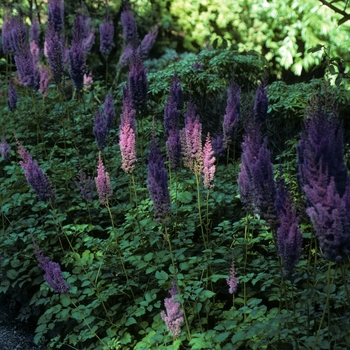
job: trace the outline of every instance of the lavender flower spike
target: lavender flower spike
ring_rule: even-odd
[[[181,326],[184,322],[183,311],[180,307],[181,306],[179,302],[175,301],[175,297],[178,293],[175,282],[172,283],[172,288],[169,292],[171,296],[170,298],[165,298],[164,302],[166,309],[166,314],[163,310],[161,313],[161,316],[165,323],[169,331],[174,338],[178,338],[181,333]]]
[[[75,181],[75,183],[78,189],[80,189],[82,197],[88,202],[89,202],[93,199],[94,193],[94,183],[90,176],[87,178],[85,173],[81,171],[80,171],[77,177],[79,181]]]
[[[147,102],[148,86],[148,82],[145,68],[141,59],[139,51],[135,51],[131,57],[130,66],[130,70],[128,78],[128,85],[130,90],[130,94],[133,104],[134,108],[137,110],[142,111],[146,109]]]
[[[267,117],[268,104],[267,87],[267,80],[265,77],[262,82],[258,87],[256,91],[256,95],[254,107],[254,120],[260,124],[264,123]]]
[[[52,185],[46,174],[44,174],[42,169],[38,165],[36,161],[32,157],[28,151],[24,149],[18,140],[16,140],[18,147],[18,152],[24,161],[20,161],[21,166],[25,172],[26,179],[38,196],[39,200],[43,201],[45,202],[49,200],[54,201],[55,197],[55,193],[53,189]]]
[[[48,21],[49,27],[55,31],[56,33],[60,33],[63,31],[64,25],[64,4],[63,0],[51,0],[49,1],[48,10]]]
[[[110,20],[106,19],[100,26],[100,51],[102,55],[107,56],[110,52],[112,48],[114,45],[113,38],[114,40],[114,28],[113,24]]]
[[[170,162],[171,169],[175,171],[180,169],[181,153],[181,143],[180,134],[178,129],[170,129],[169,131],[169,135],[168,139],[166,143],[166,146],[168,158]]]
[[[153,46],[156,40],[158,33],[158,27],[156,26],[147,34],[146,34],[141,43],[139,48],[141,53],[141,57],[144,59],[147,59],[149,55],[149,53]]]
[[[66,282],[64,278],[59,264],[51,261],[48,257],[44,257],[43,253],[40,250],[37,243],[34,238],[32,238],[36,257],[39,261],[39,266],[45,273],[44,278],[48,284],[56,293],[63,294],[67,293],[70,289],[70,285]]]
[[[214,182],[215,166],[215,159],[213,149],[211,143],[210,135],[208,132],[205,144],[203,148],[203,180],[204,188],[209,189],[213,188],[214,187],[213,180]]]
[[[281,177],[278,181],[276,204],[277,215],[279,220],[279,226],[277,230],[277,242],[278,252],[282,260],[285,273],[284,277],[288,279],[291,278],[293,268],[294,268],[300,259],[302,248],[302,235],[300,230],[298,227],[298,219],[296,215],[296,210],[292,199],[284,181]]]
[[[226,113],[224,117],[223,126],[224,143],[226,148],[232,143],[232,138],[235,132],[236,127],[240,116],[240,89],[238,85],[234,82],[232,82],[229,88],[228,95],[226,110]]]
[[[101,156],[101,152],[99,152],[99,155],[97,171],[97,177],[95,177],[95,182],[99,196],[99,200],[102,205],[108,205],[108,201],[110,197],[111,197],[113,193],[108,172],[105,172],[105,169],[102,160]]]
[[[95,114],[93,131],[99,148],[101,151],[107,144],[107,139],[108,129],[107,122],[103,109],[97,109]]]
[[[114,109],[114,104],[112,96],[109,92],[106,96],[105,101],[103,106],[103,110],[106,120],[107,127],[108,129],[112,129],[114,125],[115,112]]]
[[[166,220],[166,216],[170,213],[171,205],[170,200],[170,196],[168,186],[168,174],[165,168],[165,161],[161,154],[160,149],[155,139],[152,139],[151,147],[148,159],[148,180],[147,178],[149,194],[154,206],[155,216],[156,220],[163,222]]]
[[[64,66],[63,62],[64,50],[63,41],[59,33],[55,32],[52,28],[48,27],[46,34],[46,38],[45,42],[47,58],[48,58],[49,65],[51,69],[54,82],[57,84],[61,83],[63,77],[64,71]]]
[[[226,281],[229,287],[229,292],[230,294],[234,294],[237,290],[238,284],[239,284],[239,280],[237,279],[234,265],[234,261],[232,258],[232,264],[230,270],[230,276]]]
[[[135,47],[135,45],[138,40],[137,26],[136,21],[130,8],[128,3],[124,3],[124,8],[121,14],[121,22],[122,24],[124,37],[127,43],[132,43]]]

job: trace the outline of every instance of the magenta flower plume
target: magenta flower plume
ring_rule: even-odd
[[[166,145],[167,154],[170,164],[172,170],[176,171],[180,169],[181,161],[181,142],[180,133],[178,129],[170,129],[169,131],[169,135],[167,140]]]
[[[112,21],[111,21],[107,19],[100,25],[100,51],[102,55],[107,56],[110,52],[112,48],[114,45],[113,38],[114,40],[114,27]]]
[[[63,276],[60,265],[56,262],[52,262],[48,257],[44,257],[43,253],[40,250],[37,243],[34,238],[32,238],[36,257],[39,262],[39,266],[45,273],[44,278],[48,284],[56,293],[63,294],[67,293],[70,289],[70,285],[66,281]]]
[[[133,107],[132,101],[130,95],[130,91],[127,86],[123,86],[123,104],[121,118],[121,125],[123,126],[124,123],[128,122],[133,130],[135,135],[136,135],[136,111]]]
[[[213,180],[214,182],[215,166],[215,159],[213,149],[211,143],[210,135],[208,132],[205,144],[203,148],[203,180],[204,188],[209,189],[214,187]]]
[[[140,45],[139,48],[141,55],[142,59],[147,59],[152,48],[156,40],[158,33],[158,27],[156,26],[148,32],[142,40]]]
[[[165,323],[169,331],[172,335],[175,338],[179,337],[181,333],[181,327],[184,321],[184,316],[183,318],[184,311],[179,307],[181,306],[179,302],[175,301],[175,297],[178,293],[177,288],[175,282],[172,283],[172,288],[169,292],[171,296],[170,298],[165,298],[164,301],[166,312],[162,311],[161,316]]]
[[[97,171],[97,177],[95,177],[95,182],[97,190],[99,196],[99,200],[102,205],[108,205],[108,201],[110,197],[111,197],[113,193],[108,172],[105,172],[104,164],[103,164],[101,156],[101,152],[99,152],[98,164]]]
[[[232,82],[229,88],[228,95],[226,110],[223,123],[223,129],[224,143],[226,148],[232,143],[232,139],[234,135],[238,122],[240,115],[240,89],[238,85],[234,82]]]
[[[236,276],[235,268],[234,264],[234,260],[232,258],[232,262],[230,270],[230,276],[226,281],[229,287],[229,292],[230,294],[234,294],[237,290],[237,289],[239,282],[239,281]]]
[[[10,151],[11,149],[10,145],[7,142],[4,136],[2,137],[2,141],[0,145],[0,154],[1,156],[5,161],[8,160]]]
[[[166,216],[170,214],[171,209],[170,196],[168,186],[168,174],[165,168],[165,161],[162,155],[159,146],[154,138],[151,143],[151,147],[148,159],[148,180],[147,178],[149,194],[154,206],[154,212],[156,220],[163,222],[166,220]]]
[[[11,79],[9,84],[8,91],[8,106],[11,112],[14,112],[15,108],[16,110],[17,104],[18,96],[16,91],[13,85],[13,83]]]
[[[196,106],[191,100],[188,104],[187,109],[185,115],[185,127],[181,131],[180,135],[181,139],[181,144],[183,155],[184,165],[187,167],[197,175],[200,175],[202,172],[202,142],[201,137],[202,129],[202,125],[199,121],[199,117],[196,113]]]
[[[55,193],[51,183],[46,174],[44,174],[42,169],[38,165],[36,161],[32,157],[28,151],[24,149],[18,140],[16,140],[18,147],[18,152],[21,157],[24,160],[19,162],[21,166],[25,172],[26,179],[33,189],[37,195],[40,201],[48,202],[49,200],[54,201],[55,199]]]
[[[120,126],[120,147],[122,159],[122,164],[121,168],[127,173],[132,173],[137,160],[136,155],[136,137],[134,132],[128,120]]]
[[[292,278],[292,271],[300,259],[302,248],[302,235],[298,225],[298,219],[296,213],[296,209],[288,189],[283,179],[279,177],[278,183],[276,201],[276,207],[279,224],[277,231],[277,242],[278,252],[282,260],[284,272],[285,272],[284,277],[288,279]]]
[[[134,108],[139,111],[142,111],[146,109],[147,102],[148,88],[148,82],[145,68],[143,64],[142,60],[138,51],[134,51],[131,57],[130,65],[130,69],[128,77],[128,84],[131,98]]]
[[[127,43],[131,43],[135,46],[138,40],[137,26],[136,21],[128,3],[125,3],[124,6],[123,10],[121,14],[121,21],[123,30],[123,34],[125,39]]]
[[[41,69],[40,70],[40,86],[39,90],[44,97],[46,97],[48,92],[49,82],[49,71],[45,67]]]

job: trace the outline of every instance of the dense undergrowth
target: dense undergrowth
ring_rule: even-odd
[[[334,89],[321,80],[288,86],[281,82],[273,82],[264,91],[268,91],[267,119],[261,125],[262,135],[267,136],[275,178],[282,172],[296,206],[303,240],[301,257],[291,276],[285,276],[276,244],[276,226],[265,220],[263,212],[242,205],[237,181],[240,171],[242,147],[256,100],[256,88],[265,84],[266,62],[256,55],[239,53],[233,50],[204,50],[197,54],[179,54],[170,50],[159,59],[146,60],[148,87],[147,107],[138,110],[136,118],[136,161],[133,171],[126,173],[122,168],[120,124],[125,115],[127,68],[119,69],[117,79],[96,78],[82,89],[72,89],[67,70],[63,75],[64,84],[50,83],[46,95],[15,81],[18,98],[15,109],[7,105],[8,83],[17,74],[11,55],[7,55],[6,69],[1,76],[1,132],[12,149],[0,161],[1,191],[1,272],[3,276],[0,291],[12,296],[13,306],[19,307],[19,320],[37,322],[35,340],[46,344],[49,349],[346,349],[350,340],[349,327],[348,256],[338,262],[328,261],[321,256],[317,235],[306,212],[309,205],[298,181],[297,145],[306,120],[311,116],[305,110],[314,95],[331,96],[343,116],[349,105],[349,95],[341,85]],[[226,109],[227,89],[233,79],[240,87],[240,118],[231,145],[216,154],[214,186],[207,186],[200,173],[183,165],[175,170],[167,157],[162,174],[166,173],[171,206],[169,212],[159,218],[157,198],[151,196],[149,164],[156,140],[164,157],[167,153],[164,111],[175,72],[181,83],[185,104],[180,113],[179,128],[184,128],[189,106],[195,103],[202,127],[201,143],[205,141],[208,132],[219,141]],[[45,179],[52,184],[51,195],[41,200],[26,179],[24,165],[27,161],[25,149],[46,175]],[[97,122],[96,111],[104,102],[108,91],[114,100],[115,120],[106,137],[105,145],[101,146],[101,138],[94,128]],[[172,302],[182,310],[175,320],[182,319],[180,334],[170,333],[160,312],[165,311],[164,301],[174,285],[177,292]],[[68,287],[58,294],[49,277],[42,278],[45,262],[37,249],[52,262],[59,263]],[[110,179],[110,192],[101,199],[101,188],[95,189],[99,156]],[[231,295],[227,279],[238,278],[237,290]],[[114,76],[116,67],[109,67],[110,76]],[[345,133],[345,153],[348,140]]]

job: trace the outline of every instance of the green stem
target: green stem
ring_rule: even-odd
[[[206,239],[204,232],[203,222],[201,213],[201,209],[200,190],[200,186],[199,175],[195,174],[197,189],[197,204],[199,216],[201,230],[204,246],[207,251],[208,247]]]

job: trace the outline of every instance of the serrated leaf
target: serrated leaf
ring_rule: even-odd
[[[192,201],[192,197],[193,198],[191,193],[187,191],[183,191],[185,192],[179,192],[177,195],[177,200],[182,203],[187,204],[188,204]]]
[[[161,270],[163,271],[156,271],[155,277],[160,280],[166,280],[168,279],[168,275],[165,271]]]

